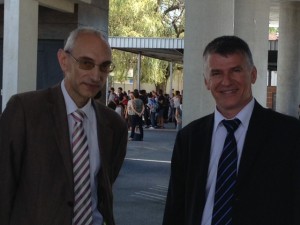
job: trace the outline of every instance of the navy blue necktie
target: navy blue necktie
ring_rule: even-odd
[[[231,224],[232,220],[232,205],[235,188],[237,173],[237,146],[234,134],[240,123],[240,119],[236,119],[232,120],[223,120],[222,123],[226,128],[228,133],[225,140],[223,150],[221,156],[219,160],[215,193],[213,213],[212,216],[212,221],[211,225],[227,225]]]

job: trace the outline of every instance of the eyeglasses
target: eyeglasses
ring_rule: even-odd
[[[95,64],[92,60],[83,58],[78,58],[80,59],[75,58],[69,51],[64,51],[68,54],[78,63],[80,69],[87,70],[91,70],[96,66],[98,66],[100,71],[105,73],[109,73],[113,71],[115,67],[115,66],[112,62],[108,61],[105,62],[99,65]]]

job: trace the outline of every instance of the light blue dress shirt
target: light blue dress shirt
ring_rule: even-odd
[[[87,136],[89,153],[90,163],[90,176],[91,180],[92,200],[93,221],[93,225],[103,225],[103,218],[97,208],[98,197],[97,192],[97,185],[98,187],[97,179],[97,175],[100,168],[100,154],[98,142],[97,131],[97,123],[95,111],[91,103],[90,99],[87,104],[83,108],[79,108],[87,115],[83,125]],[[75,111],[78,109],[75,103],[69,95],[66,89],[64,83],[64,79],[61,83],[61,87],[65,101],[67,112],[68,121],[70,138],[70,143],[72,143],[72,136],[74,124],[75,122],[71,115]]]
[[[214,200],[216,181],[217,176],[218,162],[222,152],[224,143],[227,133],[226,129],[221,121],[224,119],[228,119],[223,116],[216,107],[214,117],[214,125],[212,137],[210,158],[206,188],[206,201],[204,209],[202,218],[201,225],[211,225],[212,213],[214,204]],[[254,97],[235,117],[230,119],[238,118],[241,122],[240,126],[237,129],[234,134],[236,139],[237,145],[238,162],[237,163],[239,169],[240,161],[244,144],[245,138],[249,123],[250,119],[254,106]]]

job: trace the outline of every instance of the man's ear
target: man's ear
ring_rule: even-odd
[[[255,66],[253,66],[251,73],[251,82],[253,85],[256,81],[257,77],[257,70]]]
[[[67,69],[67,56],[66,52],[62,49],[59,49],[57,53],[57,57],[61,68],[64,73]]]
[[[203,74],[203,76],[206,88],[208,89],[206,90],[210,90],[209,82],[206,78],[205,74]]]

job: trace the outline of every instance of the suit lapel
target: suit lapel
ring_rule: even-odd
[[[193,216],[193,220],[195,224],[199,221],[201,221],[203,211],[206,201],[206,188],[208,173],[208,169],[210,160],[211,144],[212,135],[214,124],[214,114],[210,114],[205,120],[204,124],[200,126],[197,126],[197,133],[195,131],[193,134],[193,140],[195,141],[192,147],[195,154],[192,156],[195,166],[195,176],[197,181],[196,190],[195,194],[197,201],[195,201],[195,211],[200,212]],[[200,130],[198,127],[201,127]]]
[[[53,88],[50,89],[49,96],[49,101],[51,106],[50,111],[52,116],[53,124],[53,130],[56,140],[57,146],[58,144],[58,149],[62,157],[65,167],[69,182],[73,191],[73,173],[72,156],[69,136],[68,120],[67,116],[65,103],[62,91],[59,84]]]
[[[200,168],[201,173],[198,175],[202,178],[201,183],[205,185],[203,187],[205,190],[206,184],[206,179],[207,181],[209,163],[210,159],[211,147],[211,143],[213,130],[214,124],[214,114],[210,114],[207,120],[205,126],[204,124],[204,129],[201,130],[201,134],[198,136],[202,138],[201,142],[203,147],[203,152],[200,153],[202,154],[200,158],[203,160],[200,162],[199,162],[201,169]],[[199,142],[199,138],[197,141]]]
[[[256,160],[260,153],[263,148],[265,141],[264,141],[268,132],[267,131],[267,127],[266,118],[264,114],[265,109],[256,102],[250,120],[248,129],[246,134],[243,151],[241,158],[239,169],[237,184],[237,190],[241,189],[239,186],[244,184],[249,178],[248,174],[250,174]]]
[[[113,131],[108,124],[108,119],[107,121],[104,115],[105,115],[104,109],[101,105],[97,104],[94,103],[96,102],[92,102],[93,105],[96,113],[97,123],[98,142],[99,146],[101,162],[101,169],[106,168],[107,168],[106,163],[110,162],[108,153],[111,152],[109,148],[111,148],[112,144],[113,135]]]

